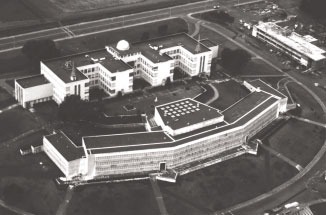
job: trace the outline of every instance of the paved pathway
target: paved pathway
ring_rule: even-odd
[[[2,200],[0,200],[0,206],[1,206],[13,212],[18,214],[19,215],[36,215],[25,211],[13,206],[11,206],[6,203]]]
[[[66,210],[71,199],[73,195],[75,186],[69,185],[67,189],[66,194],[64,199],[60,205],[56,213],[56,215],[64,215],[66,214]]]
[[[14,104],[2,109],[0,109],[0,114],[4,112],[12,109],[20,105],[17,103],[16,103]]]
[[[214,93],[214,95],[210,100],[205,103],[208,105],[209,105],[217,99],[218,99],[219,95],[218,91],[215,86],[210,83],[209,86],[213,89]]]
[[[7,80],[5,79],[0,79],[0,86],[7,91],[10,95],[14,96],[14,88],[5,82]]]
[[[264,144],[260,143],[260,146],[275,156],[279,158],[290,165],[294,167],[299,171],[302,171],[303,169],[303,167],[299,164],[293,161],[282,154],[278,152],[274,149]]]
[[[245,202],[238,204],[219,212],[215,212],[215,214],[222,213],[228,211],[243,211],[241,210],[247,207],[250,211],[250,206],[255,205],[253,204],[258,204],[268,198],[272,198],[279,193],[295,183],[301,179],[305,175],[319,162],[326,152],[326,138],[321,149],[307,166],[295,176],[288,181],[284,183],[270,191]],[[261,55],[249,48],[244,44],[229,37],[226,33],[224,28],[216,24],[212,23],[203,23],[202,25],[210,30],[211,30],[222,36],[239,47],[247,51],[255,57],[261,57],[261,60],[265,62],[265,63],[281,73],[288,76],[290,78],[296,83],[302,87],[316,100],[323,110],[324,113],[326,113],[326,107],[322,100],[309,88],[295,78],[283,72],[279,67],[269,60],[265,59]],[[194,22],[198,19],[193,18]],[[290,193],[294,193],[293,189]],[[284,196],[281,198],[285,198]],[[274,200],[275,202],[275,197]]]
[[[195,24],[195,29],[193,33],[192,32],[191,36],[194,37],[199,33],[202,21],[197,21]]]
[[[309,119],[304,118],[291,115],[292,118],[308,123],[319,126],[325,128],[326,128],[326,124],[324,123],[317,122]]]
[[[155,176],[152,176],[151,174],[150,178],[150,182],[152,186],[155,197],[158,204],[158,205],[160,212],[161,215],[168,215],[168,213],[165,206],[162,194],[161,193],[160,189],[157,183]]]

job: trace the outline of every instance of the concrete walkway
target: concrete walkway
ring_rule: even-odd
[[[297,120],[301,121],[315,125],[325,128],[326,128],[326,124],[324,123],[317,122],[309,119],[304,118],[291,115],[291,118],[297,119]]]
[[[56,215],[64,215],[66,214],[66,210],[71,199],[73,195],[75,186],[69,185],[67,189],[66,194],[64,199],[60,205],[56,213]]]
[[[15,104],[14,104],[0,110],[0,114],[4,112],[12,109],[20,105],[17,103]]]
[[[7,91],[10,95],[14,96],[14,88],[5,82],[7,80],[5,79],[0,79],[0,87],[1,87]]]
[[[210,100],[205,103],[208,105],[209,105],[217,99],[219,98],[219,94],[218,91],[215,86],[210,83],[209,86],[213,89],[214,93],[214,95]]]
[[[262,144],[260,144],[261,147],[275,156],[279,158],[290,165],[294,167],[299,171],[302,171],[303,169],[303,167],[299,164],[295,162],[278,152],[272,148],[266,145]]]
[[[285,189],[292,185],[299,180],[310,171],[310,169],[316,165],[326,153],[326,138],[320,151],[316,155],[313,159],[305,168],[292,178],[288,181],[284,183],[270,191],[254,198],[250,200],[243,202],[221,211],[216,211],[215,214],[218,214],[229,211],[240,211],[244,208],[249,207],[249,206],[270,198]],[[212,23],[204,23],[203,26],[213,31],[222,36],[234,44],[243,49],[247,51],[251,54],[256,57],[261,57],[261,60],[265,62],[265,63],[286,76],[287,76],[293,81],[298,84],[303,88],[316,100],[323,110],[324,113],[326,113],[326,106],[323,101],[319,97],[319,96],[308,87],[294,77],[287,74],[282,71],[279,67],[269,60],[263,57],[259,54],[246,46],[246,45],[231,38],[224,32],[225,30],[224,28],[216,24]],[[195,21],[198,19],[194,18],[192,19]],[[288,193],[293,193],[292,191]],[[286,198],[285,196],[282,198]]]
[[[13,206],[11,206],[6,203],[2,200],[0,200],[0,206],[4,207],[4,208],[8,209],[8,210],[18,214],[19,215],[36,215],[25,211]]]
[[[160,212],[161,215],[168,215],[168,213],[165,206],[162,194],[161,193],[160,189],[157,183],[155,176],[151,175],[150,178],[150,182],[152,186],[154,194],[155,197],[158,204],[158,205]]]

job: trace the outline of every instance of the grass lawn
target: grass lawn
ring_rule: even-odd
[[[15,103],[15,99],[4,89],[0,87],[0,109],[7,107]]]
[[[195,100],[201,102],[201,103],[205,103],[209,101],[214,95],[214,91],[212,87],[208,85],[204,85],[202,86],[206,91],[202,93],[202,94],[195,98]]]
[[[31,63],[27,57],[22,54],[20,50],[16,50],[12,51],[3,53],[0,53],[0,64],[1,66],[0,75],[4,74],[20,72],[25,72],[26,74],[24,75],[37,74],[39,73],[39,71],[35,71]]]
[[[246,82],[247,81],[253,80],[260,79],[270,85],[274,88],[277,89],[277,83],[284,78],[286,77],[281,76],[279,77],[261,77],[249,78],[245,78]]]
[[[0,6],[1,4],[0,11],[0,22],[19,21],[32,20],[38,18],[19,0],[9,0],[11,1],[5,0],[0,0]]]
[[[17,215],[17,213],[12,212],[9,210],[3,207],[0,207],[0,214],[7,215]]]
[[[77,188],[69,205],[67,210],[67,214],[72,215],[102,215],[106,214],[123,215],[155,215],[160,213],[149,181],[142,181],[138,182],[134,181],[135,182],[113,183],[111,184],[95,185],[85,187]]]
[[[259,78],[259,76],[268,75],[278,75],[282,76],[283,74],[273,68],[265,63],[265,62],[259,59],[252,59],[244,68],[241,73],[241,75],[257,75]]]
[[[217,84],[214,84],[214,85],[218,91],[219,95],[218,99],[216,100],[212,103],[210,105],[220,110],[223,110],[227,108],[236,102],[250,93],[245,87],[238,83],[232,80],[228,81]]]
[[[162,104],[185,98],[192,98],[198,95],[203,92],[203,89],[196,83],[191,82],[186,85],[176,85],[154,88],[148,91],[144,95],[129,97],[131,96],[125,96],[121,98],[117,99],[110,100],[105,100],[105,113],[108,115],[118,115],[133,114],[142,113],[153,114],[154,109],[154,105],[156,106]],[[137,109],[130,111],[128,111],[122,106],[131,105]],[[157,102],[154,101],[157,97]]]
[[[195,208],[194,212],[189,214],[206,214],[213,211],[223,209],[255,197],[263,193],[284,182],[296,174],[296,170],[279,159],[272,156],[269,158],[270,168],[270,177],[267,182],[266,177],[265,156],[262,152],[258,158],[250,155],[244,155],[194,172],[178,178],[177,184],[160,182],[161,189],[167,203],[167,209],[170,214],[186,215],[191,208]],[[171,204],[172,200],[175,203]]]
[[[294,119],[290,119],[290,120],[268,139],[270,146],[290,159],[298,163],[303,166],[306,166],[313,158],[320,149],[324,142],[326,136],[325,129],[318,126],[314,125]]]
[[[0,140],[3,141],[13,138],[21,134],[30,130],[35,129],[40,127],[39,123],[35,120],[30,112],[26,110],[21,107],[17,107],[15,108],[10,110],[2,113],[1,115],[0,113]]]
[[[0,199],[6,199],[5,192],[6,187],[14,185],[20,187],[20,192],[11,193],[18,201],[8,202],[8,203],[33,213],[38,214],[50,215],[54,214],[63,197],[64,192],[58,191],[52,179],[61,175],[59,170],[44,153],[32,155],[21,156],[18,149],[31,145],[40,145],[42,142],[42,137],[45,132],[41,131],[27,136],[25,138],[14,142],[9,145],[0,144]],[[41,161],[43,165],[39,165]]]
[[[319,117],[324,114],[320,106],[310,94],[303,88],[299,85],[293,82],[287,85],[290,92],[294,101],[299,104],[300,104],[300,111],[296,111],[296,114],[293,112],[294,116],[295,115],[315,121],[321,122],[325,122],[325,121],[324,117]]]
[[[176,19],[171,19],[152,23],[133,27],[123,28],[118,30],[110,31],[88,36],[82,37],[66,40],[61,41],[57,43],[58,46],[61,50],[63,55],[76,53],[105,48],[106,45],[117,43],[119,40],[124,39],[130,42],[135,42],[140,41],[143,33],[148,31],[150,38],[160,37],[161,36],[158,31],[158,26],[163,25],[168,25],[167,35],[176,33],[181,32],[188,32],[188,28],[187,23],[183,20],[179,18],[174,18]]]
[[[57,120],[58,106],[54,101],[49,101],[47,102],[39,103],[35,105],[34,104],[35,114],[41,117],[44,121],[48,122],[52,122],[56,120]]]
[[[314,215],[324,215],[326,211],[326,203],[320,203],[318,204],[317,204],[310,206],[310,208],[312,211]]]

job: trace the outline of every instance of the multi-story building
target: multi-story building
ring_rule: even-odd
[[[84,180],[116,175],[156,172],[168,169],[174,170],[182,174],[190,171],[182,171],[184,167],[195,165],[201,161],[215,157],[219,157],[216,163],[248,152],[247,141],[254,135],[279,116],[284,109],[283,99],[276,90],[271,90],[265,82],[260,82],[260,87],[252,87],[257,83],[245,84],[252,92],[222,112],[217,109],[188,98],[155,107],[155,113],[154,120],[163,130],[157,131],[105,135],[97,136],[86,136],[82,138],[82,145],[78,147],[73,145],[69,139],[61,132],[44,137],[44,150],[53,161],[59,166],[69,167],[68,160],[74,161],[72,171],[65,175],[67,179],[71,179],[75,176],[79,176]],[[77,155],[73,160],[69,157],[73,155]],[[70,145],[66,148],[64,144]]]
[[[158,86],[163,85],[168,81],[173,81],[174,69],[178,68],[190,76],[205,75],[210,75],[210,70],[212,57],[216,55],[218,46],[208,40],[202,40],[205,45],[184,33],[180,33],[150,40],[131,44],[124,40],[120,41],[116,44],[109,45],[102,49],[74,55],[62,57],[41,62],[41,72],[48,81],[53,87],[53,93],[52,97],[59,105],[67,95],[78,95],[84,100],[89,100],[89,88],[97,87],[102,89],[110,96],[114,96],[121,92],[122,94],[132,92],[134,77],[143,79],[148,82],[151,86]]]
[[[326,57],[325,55],[326,51],[318,47],[311,43],[309,37],[304,37],[289,29],[283,28],[274,23],[270,22],[261,22],[253,27],[252,35],[257,38],[276,48],[282,52],[286,54],[292,58],[300,64],[309,68],[317,69],[325,66],[326,62]]]

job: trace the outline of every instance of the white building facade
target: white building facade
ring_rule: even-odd
[[[326,51],[320,48],[309,42],[307,38],[296,33],[288,29],[283,28],[274,23],[270,22],[265,23],[261,22],[253,27],[252,36],[253,36],[274,47],[286,54],[300,64],[306,67],[316,69],[326,66],[326,57],[325,55]]]

